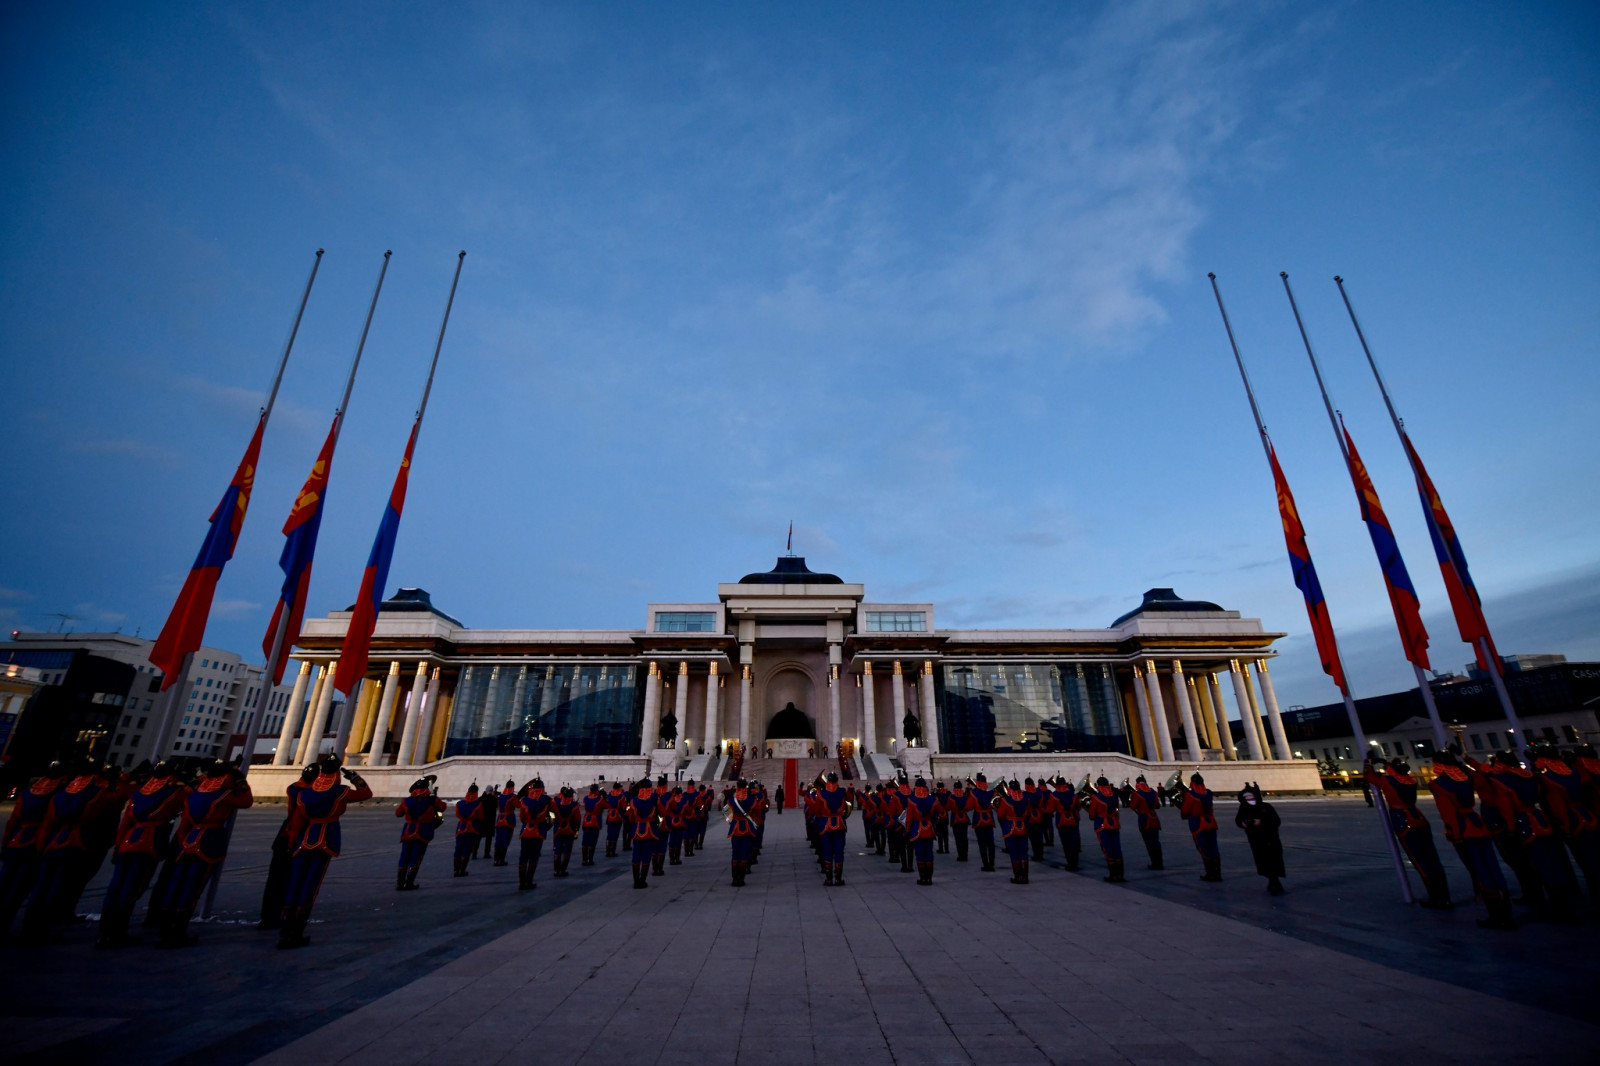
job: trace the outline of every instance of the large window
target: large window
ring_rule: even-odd
[[[655,614],[655,632],[715,632],[716,612],[668,612],[662,611]]]
[[[480,664],[462,668],[452,708],[445,755],[630,755],[639,752],[642,723],[642,690],[635,685],[636,666],[629,664],[580,665],[561,662],[557,664]]]
[[[866,628],[868,632],[926,632],[926,614],[921,611],[867,611],[866,616]]]
[[[1110,668],[1098,664],[998,663],[942,663],[940,738],[943,750],[953,753],[1088,751],[1129,751]]]

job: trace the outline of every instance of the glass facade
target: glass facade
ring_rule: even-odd
[[[867,611],[866,616],[866,628],[868,632],[926,632],[926,613],[921,611]]]
[[[655,632],[715,632],[716,612],[670,612],[662,611],[655,614]]]
[[[1094,751],[1130,751],[1111,668],[1101,664],[947,662],[941,665],[940,738],[942,750],[952,753]]]
[[[464,667],[456,688],[445,755],[630,755],[638,753],[642,726],[643,689],[636,684],[637,667],[632,664],[481,664]]]

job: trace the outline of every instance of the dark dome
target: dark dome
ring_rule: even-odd
[[[432,604],[428,591],[418,588],[399,588],[392,597],[383,601],[380,605],[380,613],[412,612],[433,614],[459,627],[464,626],[461,622],[445,613]],[[345,611],[354,612],[356,605],[351,605]]]
[[[815,732],[807,716],[790,701],[785,707],[774,715],[769,724],[766,735],[767,739],[815,739]]]
[[[771,571],[748,574],[740,579],[740,584],[837,584],[842,582],[838,576],[810,571],[807,567],[804,557],[786,556],[777,558],[776,566]]]
[[[1156,588],[1146,591],[1140,606],[1120,616],[1112,623],[1110,628],[1115,628],[1134,616],[1148,612],[1221,612],[1225,609],[1214,603],[1206,601],[1193,601],[1185,600],[1178,596],[1172,588]]]

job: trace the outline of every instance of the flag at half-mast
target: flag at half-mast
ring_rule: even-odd
[[[1303,526],[1293,496],[1270,441],[1267,442],[1268,455],[1274,478],[1281,519],[1295,583],[1303,595],[1322,667],[1345,695],[1349,694],[1329,613],[1308,547]]]
[[[409,471],[421,422],[420,416],[414,424],[364,572],[360,591],[352,612],[334,681],[335,689],[349,696],[364,677],[368,666],[371,641],[391,566],[408,485]]]
[[[280,556],[279,565],[285,575],[278,602],[263,641],[263,652],[270,657],[273,652],[274,638],[286,611],[288,620],[278,661],[267,665],[273,684],[281,683],[287,659],[287,652],[299,635],[303,620],[312,568],[341,415],[336,415],[323,445],[283,527],[286,542]]]
[[[184,657],[201,647],[219,576],[233,554],[246,516],[258,463],[266,419],[265,413],[259,420],[251,440],[224,495],[209,520],[210,528],[148,660],[163,672],[162,691],[180,679]]]
[[[1419,601],[1391,527],[1369,474],[1349,433],[1341,418],[1340,428],[1346,445],[1350,470],[1360,505],[1361,516],[1366,525],[1381,568],[1403,647],[1408,660],[1422,669],[1430,669],[1428,654],[1429,637],[1420,615]]]
[[[1417,481],[1420,499],[1461,639],[1473,646],[1480,667],[1488,670],[1480,640],[1487,643],[1491,654],[1498,657],[1467,562],[1451,520],[1433,483],[1405,431],[1401,429],[1400,434]]]

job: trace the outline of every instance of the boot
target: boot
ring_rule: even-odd
[[[1147,849],[1150,861],[1147,869],[1159,871],[1164,869],[1164,861],[1162,849],[1158,841],[1154,843],[1147,843]]]
[[[995,850],[992,848],[980,848],[981,872],[993,872],[995,869]]]
[[[1280,880],[1277,876],[1269,876],[1267,890],[1272,895],[1279,895],[1284,894],[1285,890]]]
[[[585,846],[581,848],[581,855],[580,864],[583,866],[590,866],[594,865],[594,848]]]
[[[732,864],[732,887],[744,887],[747,864],[741,861],[735,860]]]
[[[412,866],[406,870],[405,885],[406,890],[415,890],[419,887],[415,882],[421,866]]]
[[[933,874],[934,864],[930,863],[918,863],[918,885],[931,886],[933,882]]]
[[[1517,928],[1513,913],[1510,899],[1506,895],[1493,898],[1486,898],[1485,902],[1488,912],[1488,918],[1478,920],[1477,924],[1483,928],[1506,930],[1513,930]]]
[[[1203,865],[1205,871],[1200,880],[1210,882],[1220,882],[1222,879],[1220,871],[1220,858],[1203,858]]]
[[[681,865],[681,848],[673,848],[669,850],[669,864],[674,866]]]
[[[663,876],[665,871],[665,856],[658,853],[653,858],[653,872],[655,876]]]
[[[1022,884],[1026,883],[1022,872],[1022,863],[1013,859],[1011,862],[1013,873],[1010,883],[1017,884]]]
[[[277,947],[281,950],[300,948],[310,944],[310,938],[303,933],[309,914],[309,908],[295,908],[286,912]]]
[[[695,852],[696,845],[693,839],[685,839],[683,847],[685,857],[692,857]]]
[[[618,853],[616,843],[608,839],[605,849],[604,855],[608,858],[616,857]]]
[[[397,873],[395,888],[398,891],[404,891],[406,887],[406,882],[407,868],[400,868]]]
[[[533,869],[529,864],[523,863],[519,863],[518,869],[519,879],[518,887],[519,891],[530,890],[535,887],[533,880]]]
[[[648,877],[649,863],[632,863],[632,869],[635,889],[643,889],[648,887]]]
[[[1079,868],[1079,852],[1071,852],[1066,855],[1066,870],[1069,872],[1078,872]]]
[[[900,872],[913,872],[913,854],[910,846],[904,846],[901,851],[901,861]]]
[[[1108,862],[1108,875],[1103,879],[1109,883],[1125,883],[1124,870],[1124,860],[1120,859],[1110,859]]]
[[[1424,883],[1427,893],[1427,899],[1420,901],[1422,906],[1429,909],[1450,909],[1452,905],[1448,884],[1441,876],[1440,878],[1425,879]]]
[[[188,934],[188,927],[193,912],[180,909],[168,912],[160,930],[160,936],[157,946],[166,949],[188,947],[198,943],[198,937]]]
[[[834,883],[833,864],[829,862],[824,862],[821,864],[824,875],[824,887],[833,887]]]
[[[834,867],[834,886],[841,887],[845,885],[843,878],[843,861],[832,864]]]

